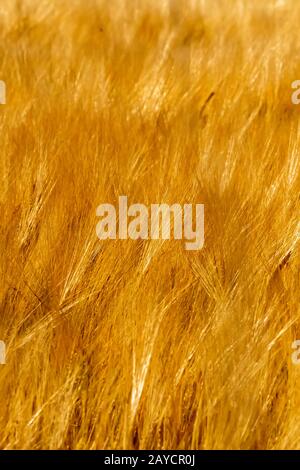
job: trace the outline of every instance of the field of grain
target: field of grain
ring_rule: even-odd
[[[287,0],[2,0],[0,8],[0,79],[6,83],[6,105],[0,105],[1,144],[0,149],[0,339],[6,343],[6,364],[0,365],[0,449],[275,449],[300,448],[300,367],[291,362],[291,343],[300,337],[300,249],[299,245],[300,143],[300,107],[291,103],[291,83],[300,78],[300,2]],[[205,248],[189,252],[179,240],[99,240],[96,235],[96,207],[102,203],[115,204],[120,195],[127,195],[131,203],[205,204]]]

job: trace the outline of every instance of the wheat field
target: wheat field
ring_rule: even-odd
[[[300,185],[300,108],[291,103],[291,83],[300,77],[300,2],[291,0],[2,0],[0,8],[0,79],[6,83],[6,105],[1,105],[0,190],[1,225],[0,232],[0,339],[6,343],[6,364],[0,366],[0,449],[300,449],[300,367],[291,362],[291,343],[300,337],[299,203]],[[186,251],[182,240],[99,240],[96,235],[96,207],[102,203],[115,203],[120,195],[127,195],[131,203],[200,203],[205,205],[205,245],[201,251]]]

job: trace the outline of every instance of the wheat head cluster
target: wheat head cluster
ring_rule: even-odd
[[[0,8],[0,78],[7,86],[6,104],[0,106],[1,145],[0,150],[0,277],[0,338],[6,345],[6,364],[0,366],[0,449],[300,449],[300,368],[291,362],[291,343],[300,338],[299,201],[300,108],[291,103],[291,82],[300,78],[300,2],[289,0],[2,0]],[[186,251],[182,240],[98,240],[96,233],[96,207],[102,203],[115,204],[120,195],[126,195],[130,203],[205,204],[205,242],[202,250]]]

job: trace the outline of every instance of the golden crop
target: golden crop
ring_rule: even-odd
[[[257,449],[300,448],[300,367],[291,362],[291,342],[300,338],[299,205],[300,106],[291,104],[292,82],[300,79],[300,1],[285,0],[2,0],[0,8],[0,79],[6,83],[6,104],[0,105],[1,144],[0,149],[0,340],[6,343],[6,364],[0,365],[0,449]],[[205,244],[201,251],[185,251],[183,240],[98,240],[96,209],[101,202],[115,204],[121,194],[134,203],[205,204]]]

